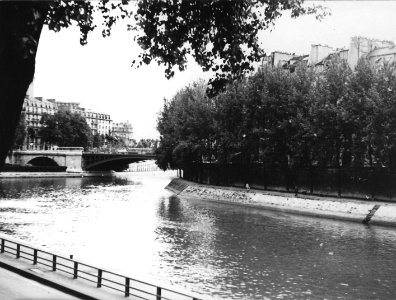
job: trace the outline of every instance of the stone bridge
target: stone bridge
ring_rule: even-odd
[[[8,159],[9,163],[22,166],[30,165],[39,166],[66,166],[68,171],[82,172],[82,162],[83,148],[77,147],[63,147],[56,150],[14,150],[12,154]]]
[[[129,164],[141,161],[150,160],[155,158],[151,151],[143,151],[138,152],[136,151],[125,153],[103,153],[83,152],[83,148],[77,147],[63,147],[56,150],[15,150],[7,161],[9,163],[22,166],[30,165],[39,166],[66,166],[68,171],[81,172],[82,170],[91,171],[109,171],[107,170],[121,171],[127,169]]]

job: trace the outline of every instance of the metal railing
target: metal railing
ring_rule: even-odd
[[[84,148],[82,147],[58,147],[55,149],[53,150],[66,151],[84,151]]]
[[[200,300],[199,298],[179,292],[125,276],[100,268],[95,267],[63,256],[54,254],[43,250],[32,247],[1,237],[0,252],[2,254],[7,253],[13,256],[17,259],[23,259],[33,263],[33,265],[40,265],[52,271],[58,271],[69,275],[74,279],[82,279],[89,282],[98,288],[107,288],[121,293],[126,297],[132,296],[139,299],[150,300],[172,300],[177,299],[184,300]]]

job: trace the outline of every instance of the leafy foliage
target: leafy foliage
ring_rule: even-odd
[[[54,114],[55,115],[44,114],[40,122],[43,125],[40,129],[38,133],[41,137],[42,141],[51,144],[63,147],[82,147],[86,148],[90,146],[92,142],[92,135],[91,130],[84,117],[78,114],[73,114],[69,112],[63,112],[61,111]]]
[[[181,167],[185,161],[201,161],[202,156],[210,158],[213,146],[214,120],[213,114],[214,108],[212,99],[208,98],[206,94],[206,84],[201,81],[188,86],[176,94],[172,101],[165,101],[163,108],[158,119],[157,128],[161,135],[160,140],[160,145],[156,152],[158,159],[158,165],[162,168],[166,169],[170,164],[170,167]]]
[[[360,61],[354,73],[344,61],[332,60],[322,73],[301,65],[294,73],[278,68],[264,67],[251,77],[240,80],[228,85],[225,91],[210,100],[202,92],[202,83],[188,86],[165,103],[158,120],[158,129],[161,135],[160,145],[157,151],[157,163],[162,168],[182,168],[192,162],[242,163],[261,162],[281,168],[303,168],[312,166],[333,167],[396,167],[396,68],[388,66],[373,69],[365,60]]]
[[[263,52],[258,39],[258,33],[262,30],[268,29],[284,11],[290,11],[293,17],[297,17],[303,14],[316,14],[319,19],[328,13],[323,7],[313,6],[308,8],[303,6],[303,1],[276,0],[262,1],[228,1],[220,0],[202,1],[198,0],[180,1],[155,1],[145,0],[139,2],[135,17],[137,24],[133,29],[142,30],[137,40],[143,51],[139,57],[139,64],[149,64],[153,59],[166,67],[165,72],[167,78],[173,77],[175,65],[181,71],[185,70],[188,56],[192,56],[199,65],[206,71],[212,70],[217,76],[210,82],[212,93],[222,88],[229,79],[239,78],[253,71],[252,63],[261,60]]]
[[[157,148],[158,140],[152,139],[140,139],[139,142],[137,142],[135,147],[138,148]]]
[[[258,33],[269,28],[284,11],[289,11],[292,17],[296,17],[306,14],[315,14],[317,18],[321,19],[329,13],[325,8],[319,5],[305,6],[303,0],[292,1],[286,0],[262,0],[256,1],[244,0],[238,1],[226,0],[184,0],[158,1],[142,0],[135,3],[129,0],[115,1],[103,0],[90,2],[57,0],[53,1],[43,2],[48,12],[45,22],[51,30],[58,31],[69,26],[74,22],[79,26],[81,34],[80,44],[87,44],[88,34],[95,29],[94,16],[102,19],[102,36],[109,36],[114,25],[121,19],[128,19],[134,16],[133,21],[128,24],[128,28],[136,34],[135,38],[142,50],[137,61],[133,61],[133,65],[149,64],[153,61],[165,66],[165,76],[170,79],[175,73],[175,67],[182,71],[186,68],[188,56],[192,56],[199,65],[206,71],[212,70],[216,76],[210,81],[211,92],[215,93],[224,86],[231,79],[239,78],[253,71],[253,63],[259,61],[264,54],[258,39]]]

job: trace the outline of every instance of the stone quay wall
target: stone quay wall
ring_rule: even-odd
[[[339,198],[307,196],[307,195],[296,196],[292,194],[257,190],[204,185],[180,179],[173,179],[166,188],[174,193],[181,199],[192,199],[204,201],[213,201],[226,204],[234,204],[238,205],[285,212],[295,214],[357,222],[365,224],[373,224],[389,226],[396,226],[396,203],[392,203],[376,201],[368,201]]]

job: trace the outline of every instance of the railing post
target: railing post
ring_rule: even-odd
[[[98,269],[98,274],[97,283],[97,287],[100,288],[102,284],[102,272],[104,272],[100,269]]]
[[[4,253],[5,251],[5,241],[3,238],[1,241],[1,253]]]
[[[33,258],[33,264],[36,265],[37,264],[38,254],[38,250],[36,249],[34,249]]]
[[[16,254],[16,258],[19,259],[20,257],[20,244],[17,244]]]
[[[130,280],[129,278],[125,278],[125,297],[129,297],[130,293]]]
[[[78,275],[78,262],[74,262],[74,273],[73,278],[76,279],[77,279]]]
[[[156,300],[161,300],[162,299],[161,294],[161,288],[159,287],[157,287],[157,291],[156,295],[157,293]]]
[[[53,255],[52,270],[52,271],[56,271],[57,256],[55,255]]]

